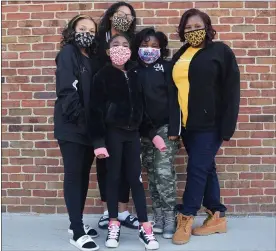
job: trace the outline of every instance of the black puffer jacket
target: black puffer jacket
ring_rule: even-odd
[[[136,64],[129,61],[126,65],[126,73],[114,67],[110,63],[103,68],[95,75],[93,83],[93,88],[91,100],[92,100],[92,107],[91,105],[93,126],[91,129],[94,135],[94,147],[96,148],[105,146],[104,140],[107,127],[115,127],[131,131],[138,130],[141,128],[145,131],[150,138],[156,137],[156,131],[151,121],[145,111],[144,95],[141,84],[137,81],[138,79],[137,71],[135,67]]]

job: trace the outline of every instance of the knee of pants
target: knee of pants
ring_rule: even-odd
[[[138,186],[141,186],[139,185],[143,184],[142,178],[141,174],[140,176],[136,176],[128,177],[128,179],[127,179],[131,188]]]

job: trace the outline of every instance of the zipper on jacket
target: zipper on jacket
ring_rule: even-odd
[[[129,83],[129,79],[126,72],[124,72],[124,73],[126,80],[128,88],[129,94],[130,103],[131,107],[131,113],[129,119],[128,128],[129,130],[130,126],[133,114],[133,104],[131,94],[131,89]]]

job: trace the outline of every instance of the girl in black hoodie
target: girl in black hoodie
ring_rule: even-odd
[[[151,195],[155,224],[152,230],[156,233],[163,233],[163,238],[172,238],[175,228],[175,216],[174,211],[176,203],[176,173],[173,164],[176,153],[177,154],[180,144],[179,139],[180,135],[179,116],[180,112],[176,94],[174,90],[174,84],[171,77],[171,71],[170,62],[164,60],[168,53],[167,44],[168,46],[168,40],[165,34],[161,32],[157,32],[152,28],[145,28],[136,35],[135,46],[139,56],[138,60],[139,66],[137,70],[139,78],[139,82],[143,87],[146,104],[146,111],[157,130],[158,135],[162,137],[165,142],[167,147],[166,151],[161,152],[156,149],[149,138],[141,131],[142,137],[141,141],[142,145],[142,160],[143,166],[147,168],[149,184],[149,188]]]
[[[144,111],[144,99],[141,86],[137,81],[137,71],[129,59],[131,55],[129,39],[124,35],[115,35],[109,42],[111,48],[107,51],[113,64],[108,65],[103,68],[95,75],[92,94],[94,94],[92,108],[94,125],[92,129],[94,136],[95,155],[99,158],[107,158],[106,162],[107,166],[107,203],[110,220],[108,230],[108,235],[106,241],[106,246],[112,248],[118,247],[119,243],[120,229],[120,223],[117,219],[118,215],[118,191],[121,174],[121,164],[124,159],[126,176],[132,191],[132,195],[140,224],[139,227],[139,235],[140,241],[144,244],[147,249],[158,249],[159,245],[152,231],[152,225],[148,222],[145,195],[141,175],[140,148],[140,140],[139,129],[141,125],[149,136],[161,151],[165,148],[164,142],[160,136],[156,136],[156,133],[150,121]]]
[[[61,49],[56,58],[57,69],[56,70],[56,91],[57,99],[55,103],[54,116],[54,133],[59,145],[63,159],[64,167],[64,197],[71,224],[68,232],[73,234],[73,238],[69,242],[81,250],[91,251],[99,249],[91,237],[95,237],[99,234],[88,226],[84,226],[82,219],[89,183],[90,170],[94,158],[93,154],[92,141],[88,130],[90,123],[90,87],[92,82],[92,78],[99,68],[99,64],[94,54],[94,36],[96,32],[96,24],[91,17],[84,15],[78,15],[72,19],[62,33]]]

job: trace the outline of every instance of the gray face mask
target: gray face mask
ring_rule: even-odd
[[[87,48],[91,46],[93,43],[95,37],[88,32],[76,32],[75,35],[75,41],[79,47],[83,48]]]

